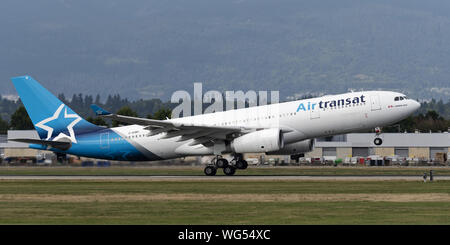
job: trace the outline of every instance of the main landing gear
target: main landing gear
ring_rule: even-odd
[[[248,163],[243,158],[242,154],[235,154],[233,158],[229,163],[227,159],[226,159],[219,155],[214,157],[211,161],[211,163],[205,167],[204,171],[205,175],[209,176],[213,176],[216,175],[217,171],[218,168],[222,168],[225,175],[230,176],[234,175],[237,169],[245,169],[248,167]]]
[[[375,130],[375,135],[376,133],[375,137],[376,137],[374,140],[374,144],[377,145],[377,146],[382,144],[383,142],[381,138],[380,137],[381,133],[381,129],[380,127],[376,127]]]

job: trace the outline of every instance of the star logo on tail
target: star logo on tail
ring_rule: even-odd
[[[78,122],[82,120],[82,118],[76,114],[68,114],[64,104],[61,104],[52,116],[41,121],[35,125],[35,126],[47,131],[47,136],[46,140],[50,140],[55,133],[56,137],[51,140],[56,141],[63,138],[67,138],[71,140],[72,143],[77,143],[77,142],[73,128]],[[64,114],[60,113],[64,110]]]

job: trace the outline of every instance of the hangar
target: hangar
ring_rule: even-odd
[[[49,151],[44,151],[32,149],[28,148],[28,144],[11,141],[7,140],[9,139],[26,138],[39,139],[37,131],[33,130],[9,130],[6,135],[0,135],[0,152],[2,160],[6,158],[13,158],[23,162],[30,161],[33,163],[36,163],[38,159],[49,158],[53,158],[54,154]]]
[[[312,152],[305,154],[306,158],[341,159],[347,159],[353,157],[367,157],[371,156],[384,157],[391,157],[407,159],[415,159],[418,161],[436,161],[439,156],[443,154],[448,154],[450,145],[450,133],[446,132],[442,133],[384,133],[380,136],[383,140],[383,144],[379,146],[373,144],[374,133],[354,133],[323,138],[316,139],[315,148]]]

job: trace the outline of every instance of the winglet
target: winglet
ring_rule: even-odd
[[[92,103],[91,107],[93,111],[94,111],[97,116],[101,116],[110,115],[113,114],[103,109],[97,105],[93,104]]]

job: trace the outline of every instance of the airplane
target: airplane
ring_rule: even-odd
[[[13,83],[41,139],[14,139],[14,141],[28,143],[30,148],[53,151],[57,154],[67,154],[91,158],[124,161],[150,161],[171,159],[189,156],[214,156],[210,163],[203,169],[206,176],[215,176],[218,169],[222,169],[225,175],[234,175],[237,169],[246,169],[248,164],[243,157],[243,153],[259,153],[283,155],[290,155],[295,158],[313,150],[315,138],[371,129],[376,129],[374,145],[378,146],[382,144],[380,127],[393,124],[409,116],[420,108],[420,103],[407,97],[402,93],[386,91],[370,91],[354,92],[259,106],[164,120],[158,120],[118,115],[107,111],[96,105],[91,106],[97,116],[111,119],[131,125],[108,128],[92,124],[81,117],[28,75],[12,78]],[[222,155],[231,154],[233,159],[229,161]]]

